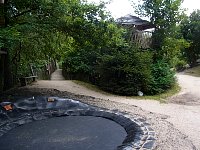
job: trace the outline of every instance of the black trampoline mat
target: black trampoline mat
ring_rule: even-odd
[[[121,145],[125,138],[127,134],[123,127],[113,121],[103,118],[99,117],[85,116],[68,116],[64,117],[56,117],[44,120],[32,122],[15,128],[3,135],[0,139],[0,149],[3,150],[113,150],[117,148],[117,146]]]

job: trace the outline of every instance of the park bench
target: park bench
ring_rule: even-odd
[[[30,76],[28,77],[23,77],[19,78],[21,85],[21,86],[25,86],[29,83],[36,81],[37,76]]]
[[[33,66],[34,65],[30,64],[31,75],[30,76],[22,77],[19,78],[21,86],[26,86],[28,84],[36,81],[36,78],[39,76],[36,76],[36,73],[34,69],[33,70]]]

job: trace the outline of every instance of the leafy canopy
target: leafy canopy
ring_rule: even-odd
[[[196,65],[196,60],[200,58],[200,40],[200,10],[195,10],[197,11],[192,12],[190,16],[185,18],[181,23],[181,31],[183,35],[184,39],[191,43],[190,46],[191,47],[186,48],[183,53],[189,64],[193,65],[192,66]]]

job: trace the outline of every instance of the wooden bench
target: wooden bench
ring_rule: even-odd
[[[21,86],[25,86],[29,83],[36,81],[37,76],[30,76],[28,77],[23,77],[19,78],[21,85]]]

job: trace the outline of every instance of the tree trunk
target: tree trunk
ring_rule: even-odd
[[[0,90],[3,91],[1,90],[6,90],[12,87],[13,85],[13,81],[11,71],[11,67],[9,55],[9,52],[7,48],[3,48],[1,49],[7,53],[7,54],[3,56],[2,54],[1,58],[2,56],[1,62],[0,69],[1,67],[0,76],[1,77],[0,82],[1,86]],[[6,8],[7,10],[6,4],[7,6],[7,0],[0,0],[0,6],[2,11],[3,9],[3,16],[1,16],[2,20],[4,20],[2,24],[1,23],[1,27],[7,27],[8,20],[7,16],[7,12]],[[6,44],[6,39],[5,42]]]
[[[4,91],[3,90],[4,84],[4,63],[5,57],[4,59],[4,54],[1,54],[0,52],[0,92]],[[0,15],[0,28],[4,26],[5,22],[4,15]],[[1,10],[0,14],[3,14],[4,12],[4,1],[2,0],[0,0],[0,10]]]
[[[10,61],[11,63],[8,50],[6,48],[7,54],[6,56],[5,54],[4,69],[4,90],[7,90],[13,86],[13,79],[11,70],[11,66]]]
[[[4,63],[5,57],[6,56],[2,55],[0,57],[0,92],[2,92],[4,87]]]

